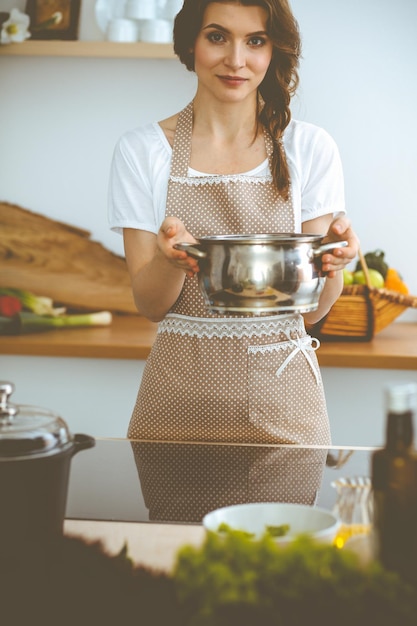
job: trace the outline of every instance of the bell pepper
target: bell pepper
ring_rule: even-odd
[[[0,316],[11,317],[22,310],[23,306],[19,298],[11,295],[0,295]]]

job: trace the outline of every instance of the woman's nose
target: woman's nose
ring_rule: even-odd
[[[240,45],[232,45],[229,49],[225,59],[225,64],[229,67],[233,69],[237,69],[245,65],[245,56],[244,51]]]

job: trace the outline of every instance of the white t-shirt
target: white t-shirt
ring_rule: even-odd
[[[170,170],[172,151],[171,147],[158,123],[154,122],[127,132],[121,137],[115,148],[111,168],[108,198],[108,216],[110,228],[115,232],[122,233],[124,228],[145,230],[156,234],[165,216],[168,182]],[[301,224],[305,221],[327,214],[345,213],[343,172],[338,149],[333,139],[327,132],[313,124],[292,120],[284,132],[283,141],[290,173],[292,199],[295,212],[295,232],[301,232]],[[249,176],[262,176],[270,174],[267,159],[256,168],[242,174]],[[189,176],[197,176],[203,174],[189,168]]]

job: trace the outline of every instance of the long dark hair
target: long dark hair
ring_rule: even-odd
[[[177,15],[174,24],[174,51],[189,71],[194,71],[194,56],[192,50],[201,27],[205,8],[212,2],[236,3],[245,6],[260,6],[268,13],[267,30],[273,46],[272,59],[264,79],[259,87],[259,92],[264,106],[259,106],[258,119],[269,132],[273,140],[272,172],[274,183],[281,196],[287,199],[289,195],[290,177],[287,163],[281,140],[284,131],[291,119],[290,102],[299,82],[298,67],[301,54],[301,40],[298,25],[287,0],[184,0],[183,7]]]

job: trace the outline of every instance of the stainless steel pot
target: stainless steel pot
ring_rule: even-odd
[[[209,236],[199,238],[197,244],[181,243],[174,246],[199,260],[199,285],[209,311],[224,313],[237,313],[246,315],[288,312],[296,311],[302,313],[317,310],[319,297],[324,285],[325,277],[321,270],[321,258],[324,253],[339,247],[344,247],[348,245],[346,241],[323,243],[324,236],[311,234],[284,233],[276,234]]]
[[[62,535],[66,508],[71,459],[77,452],[94,446],[95,440],[87,435],[77,434],[73,436],[62,419],[51,411],[32,406],[12,404],[9,400],[15,386],[8,382],[0,382],[0,495],[1,503],[0,526],[0,547],[3,551],[8,546],[15,550],[18,546],[52,539]]]

